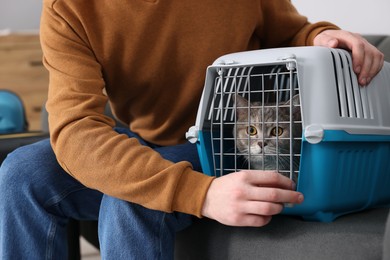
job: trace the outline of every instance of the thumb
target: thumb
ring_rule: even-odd
[[[326,47],[332,48],[336,48],[339,44],[338,40],[334,38],[333,38],[329,40],[328,40],[326,44]]]
[[[325,34],[320,34],[315,38],[314,45],[319,46],[327,47],[331,48],[335,48],[339,46],[339,41],[335,37],[329,36]]]

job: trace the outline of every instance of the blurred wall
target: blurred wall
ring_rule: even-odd
[[[308,17],[311,22],[322,21],[324,20],[332,22],[336,24],[340,27],[347,30],[363,34],[390,34],[390,0],[370,0],[372,1],[363,0],[292,0],[293,4],[297,7],[298,11]]]
[[[14,32],[38,32],[39,28],[39,24],[42,5],[42,0],[0,0],[0,33],[4,34],[11,31]]]

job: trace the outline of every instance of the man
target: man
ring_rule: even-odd
[[[0,169],[0,224],[1,228],[0,255],[3,259],[45,258],[49,259],[65,257],[65,227],[68,218],[99,220],[99,235],[102,259],[172,259],[175,232],[191,224],[191,216],[208,217],[227,225],[238,226],[262,226],[267,224],[273,215],[280,213],[284,203],[302,203],[303,195],[295,191],[294,182],[274,172],[242,171],[215,179],[202,174],[195,147],[185,142],[183,133],[193,124],[202,90],[206,67],[223,54],[254,49],[286,46],[317,45],[352,49],[354,70],[358,75],[360,84],[366,85],[382,67],[383,55],[358,35],[343,31],[328,22],[310,24],[305,17],[300,16],[288,0],[272,1],[189,1],[139,0],[115,2],[109,1],[80,1],[46,0],[43,7],[41,25],[41,39],[44,56],[44,63],[50,74],[49,96],[47,104],[51,139],[19,149],[10,154]],[[102,112],[108,100],[117,119],[128,125],[130,129],[113,129],[115,123]]]

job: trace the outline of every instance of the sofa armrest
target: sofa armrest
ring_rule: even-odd
[[[11,152],[17,148],[25,145],[30,144],[49,137],[49,134],[45,132],[26,132],[22,133],[6,134],[1,134],[0,137],[0,164],[6,158],[7,154]]]
[[[377,47],[378,49],[384,53],[385,57],[385,61],[390,62],[390,35],[364,35],[362,36],[373,45]]]

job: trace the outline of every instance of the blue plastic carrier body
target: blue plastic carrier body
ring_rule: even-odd
[[[283,213],[302,216],[305,220],[317,220],[325,222],[332,221],[339,216],[349,213],[363,210],[372,207],[388,206],[390,199],[390,137],[374,135],[354,135],[338,130],[326,130],[321,144],[311,144],[304,139],[302,143],[302,155],[297,186],[297,190],[304,194],[305,199],[302,204],[284,208]]]
[[[344,131],[336,130],[325,130],[323,142],[316,144],[311,144],[303,138],[302,147],[302,153],[298,178],[297,189],[305,195],[305,201],[299,205],[288,206],[283,210],[284,214],[301,216],[306,220],[313,221],[330,222],[339,216],[373,207],[389,206],[390,196],[390,136],[349,134]],[[197,146],[203,171],[207,175],[214,176],[214,167],[219,167],[218,162],[213,161],[210,149],[205,148],[210,139],[210,133],[204,133],[200,131]]]

